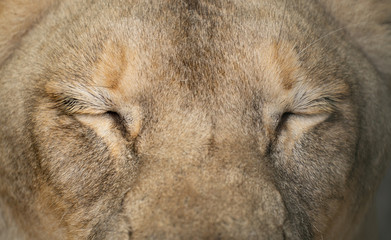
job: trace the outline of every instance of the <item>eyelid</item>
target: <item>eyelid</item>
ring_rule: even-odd
[[[109,116],[114,120],[116,124],[121,125],[123,125],[126,120],[125,119],[121,114],[115,111],[108,111],[104,113],[104,115],[108,115]]]
[[[53,99],[54,104],[54,108],[60,109],[61,110],[65,113],[69,115],[76,115],[74,114],[83,115],[81,114],[88,115],[100,115],[104,114],[108,112],[114,112],[110,106],[106,105],[100,105],[94,104],[89,101],[84,100],[69,96],[60,96],[56,95],[58,96],[51,96],[52,101]]]
[[[286,125],[288,121],[294,121],[294,124],[299,127],[302,126],[313,126],[326,120],[334,113],[334,109],[332,108],[309,108],[311,109],[307,109],[296,111],[286,111],[280,115],[279,121],[275,129],[278,134],[283,128],[287,127]]]
[[[332,114],[333,113],[318,113],[320,114],[302,115],[296,115],[294,119],[291,120],[293,120],[295,125],[299,128],[305,129],[314,127],[319,124],[326,121]]]
[[[301,103],[294,106],[294,110],[292,111],[294,114],[303,115],[309,115],[326,114],[330,114],[336,111],[337,109],[337,101],[332,99],[328,97],[324,97],[319,99],[301,102]]]
[[[54,103],[56,108],[63,110],[66,114],[102,114],[108,111],[112,108],[113,104],[108,94],[100,88],[96,87],[87,86],[79,82],[66,83],[56,82],[50,82],[45,85],[45,90],[49,99]]]

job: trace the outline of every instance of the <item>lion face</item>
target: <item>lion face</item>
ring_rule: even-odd
[[[350,238],[356,234],[355,226],[360,226],[372,193],[367,184],[377,184],[378,176],[385,163],[390,126],[386,124],[391,102],[377,69],[350,41],[349,34],[339,29],[337,21],[332,20],[321,3],[287,4],[283,2],[265,1],[223,3],[203,1],[164,1],[153,3],[82,1],[55,4],[28,33],[13,54],[4,62],[0,72],[2,103],[2,137],[0,169],[3,173],[1,188],[3,218],[17,226],[17,236],[44,239],[296,239]]]

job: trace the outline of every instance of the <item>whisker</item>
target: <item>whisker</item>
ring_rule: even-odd
[[[331,31],[324,35],[319,38],[311,43],[311,44],[308,45],[299,52],[298,55],[300,55],[306,50],[310,47],[329,36],[338,32],[346,28],[347,27],[343,27],[339,28],[335,30]]]
[[[331,31],[326,34],[325,34],[316,40],[309,44],[301,50],[298,54],[299,56],[306,50],[315,44],[331,35],[332,35],[345,29],[353,26],[362,24],[362,22],[360,23],[350,24],[339,28]]]

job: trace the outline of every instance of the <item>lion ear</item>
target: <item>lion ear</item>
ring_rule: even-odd
[[[48,9],[49,9],[55,4],[56,0],[33,0],[35,1],[27,0],[0,0],[0,66],[6,58],[10,56],[24,34],[38,21],[44,16]]]
[[[353,40],[380,72],[391,80],[391,0],[386,0],[320,0],[325,5],[327,10],[341,23],[342,27],[346,28],[349,34]]]

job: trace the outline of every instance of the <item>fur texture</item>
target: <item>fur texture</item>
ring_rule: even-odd
[[[355,239],[366,234],[365,221],[375,191],[390,157],[391,127],[390,71],[391,67],[390,1],[371,0],[347,1],[319,0],[277,1],[273,0],[229,1],[188,0],[152,1],[36,1],[33,6],[29,1],[12,1],[2,0],[0,7],[0,239]]]

